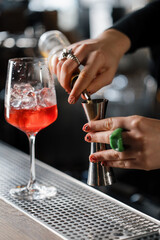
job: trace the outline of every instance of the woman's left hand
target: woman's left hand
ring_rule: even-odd
[[[138,169],[151,170],[160,168],[160,120],[152,119],[144,117],[138,116],[131,116],[127,117],[117,117],[111,118],[95,121],[91,121],[83,126],[83,130],[88,133],[86,134],[85,139],[88,142],[96,142],[110,144],[109,138],[111,134],[115,129],[120,128],[126,129],[122,133],[122,137],[125,148],[124,152],[118,152],[112,149],[105,150],[96,152],[89,156],[90,161],[95,162],[99,161],[108,166],[113,167],[119,168]]]

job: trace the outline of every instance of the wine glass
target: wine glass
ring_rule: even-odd
[[[42,129],[46,127],[52,123],[57,119],[58,112],[57,107],[56,94],[53,76],[52,77],[48,67],[47,59],[43,58],[29,58],[20,58],[10,59],[8,63],[8,68],[5,92],[5,118],[7,122],[24,132],[27,136],[29,140],[30,150],[30,178],[28,184],[24,186],[25,185],[18,186],[10,190],[10,194],[15,198],[31,200],[38,199],[42,199],[49,198],[55,196],[57,191],[55,187],[51,186],[48,187],[38,184],[36,180],[35,169],[35,138],[37,133]]]

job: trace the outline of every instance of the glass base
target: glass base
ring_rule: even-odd
[[[54,187],[53,186],[49,187],[47,187],[36,183],[31,186],[33,187],[21,186],[17,186],[17,187],[10,190],[10,193],[12,197],[24,200],[37,200],[51,198],[55,196],[57,192],[57,189]]]

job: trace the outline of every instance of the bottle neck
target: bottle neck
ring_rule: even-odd
[[[50,55],[56,54],[60,51],[61,51],[69,45],[70,45],[70,43],[66,37],[62,32],[55,30],[51,30],[53,31],[48,31],[42,34],[39,40],[38,45],[40,52],[42,56],[47,57]]]

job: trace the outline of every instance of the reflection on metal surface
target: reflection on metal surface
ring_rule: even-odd
[[[112,169],[110,167],[102,166],[100,162],[96,163],[91,162],[89,163],[88,182],[87,180],[88,185],[93,186],[105,186],[110,185],[115,181]],[[94,120],[98,120],[106,118],[105,117],[107,108],[108,100],[104,99],[97,99],[95,100],[90,100],[82,102],[82,105],[83,107],[88,121]],[[91,154],[98,151],[106,150],[106,145],[103,143],[93,143],[92,141],[91,146],[91,150],[90,154]]]
[[[56,197],[47,200],[31,201],[12,199],[8,192],[6,195],[6,190],[8,190],[12,187],[28,180],[28,172],[29,164],[28,155],[13,149],[1,143],[0,146],[0,195],[8,201],[12,205],[28,214],[28,215],[54,232],[63,239],[76,240],[117,240],[126,239],[149,240],[160,240],[158,232],[160,225],[159,221],[153,219],[102,193],[54,169],[38,161],[36,166],[38,179],[37,179],[40,183],[42,182],[46,185],[54,184],[58,190]]]

